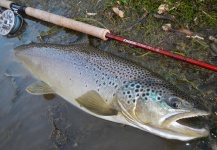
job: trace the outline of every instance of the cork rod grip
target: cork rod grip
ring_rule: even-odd
[[[109,33],[111,32],[107,29],[105,29],[97,27],[87,24],[77,21],[61,16],[47,12],[37,9],[29,7],[28,6],[25,10],[25,13],[30,16],[46,21],[57,25],[65,27],[71,29],[87,34],[100,38],[104,40],[108,40],[107,39],[105,35],[107,34],[105,33]]]
[[[3,8],[8,8],[9,9],[10,8],[10,4],[14,2],[11,1],[3,0],[0,0],[0,6],[5,7]]]

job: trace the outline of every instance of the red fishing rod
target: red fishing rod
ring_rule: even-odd
[[[118,41],[132,45],[136,47],[150,51],[156,53],[164,55],[175,59],[178,60],[192,64],[203,68],[211,70],[217,72],[217,66],[212,65],[201,61],[196,60],[180,55],[173,53],[172,52],[157,48],[147,45],[141,43],[126,39],[122,37],[113,35],[109,33],[107,33],[106,36],[109,40],[110,39]]]
[[[161,49],[157,48],[127,39],[124,38],[119,36],[112,35],[108,29],[105,29],[97,27],[77,21],[61,16],[44,11],[30,7],[21,6],[13,2],[5,0],[0,0],[0,6],[7,8],[9,8],[12,10],[5,10],[0,17],[0,32],[2,35],[13,34],[17,31],[19,30],[22,25],[23,21],[20,15],[17,14],[17,12],[21,12],[33,17],[61,26],[81,32],[87,34],[100,38],[104,40],[110,39],[118,41],[132,45],[136,47],[151,51],[160,54],[188,63],[207,69],[217,72],[217,66],[212,65],[207,63],[196,60],[180,55]]]

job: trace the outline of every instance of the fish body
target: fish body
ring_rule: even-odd
[[[86,44],[77,44],[68,46],[45,44],[29,44],[15,48],[15,52],[16,56],[39,81],[26,88],[29,93],[37,95],[51,93],[56,93],[68,101],[75,106],[92,115],[107,120],[132,126],[165,138],[181,140],[185,141],[201,137],[208,136],[209,132],[206,128],[197,128],[182,124],[176,121],[186,118],[202,116],[209,114],[203,106],[172,85],[163,80],[161,77],[134,63],[130,62],[106,52],[98,50]]]

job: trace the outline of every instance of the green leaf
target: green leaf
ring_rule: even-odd
[[[121,0],[122,3],[126,4],[127,2],[127,0]]]

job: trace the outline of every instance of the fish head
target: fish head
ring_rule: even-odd
[[[172,85],[167,83],[164,81],[156,79],[152,80],[148,80],[143,82],[139,81],[133,81],[120,88],[117,95],[117,102],[120,109],[125,118],[134,126],[141,129],[169,139],[175,139],[185,141],[201,137],[209,136],[209,130],[205,127],[201,120],[195,118],[209,115],[208,109],[197,100],[193,99],[177,88]]]

